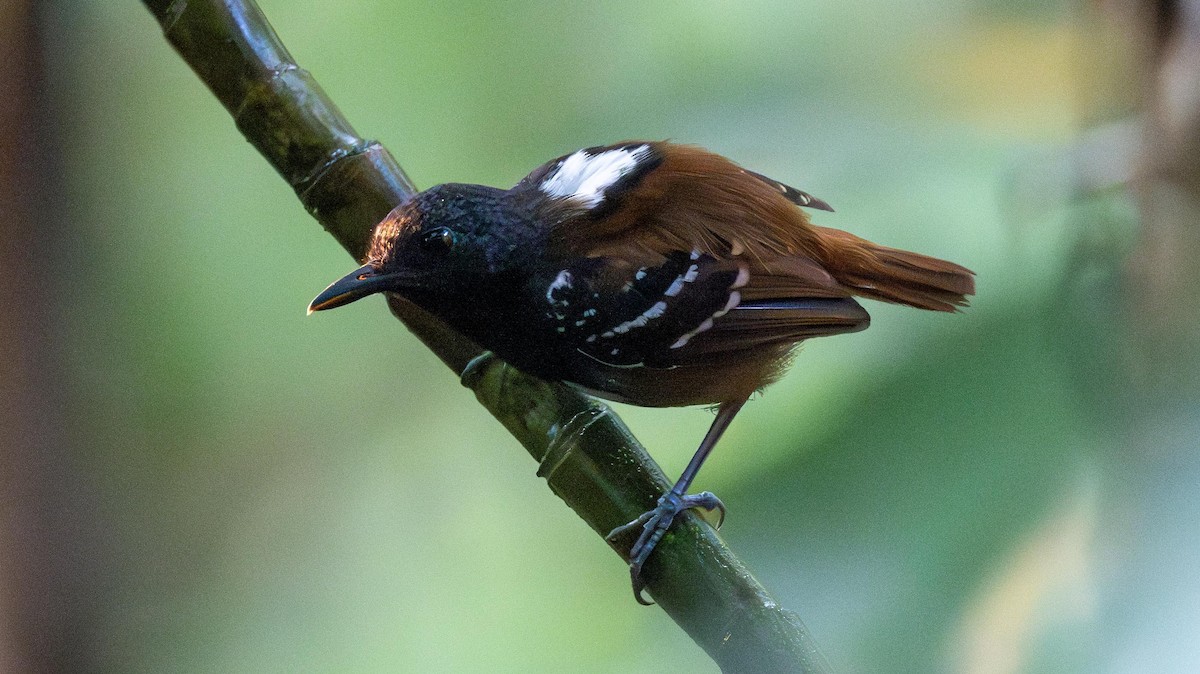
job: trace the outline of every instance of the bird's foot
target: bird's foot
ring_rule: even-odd
[[[718,530],[725,519],[726,509],[723,503],[712,493],[707,491],[689,495],[680,495],[668,490],[659,500],[655,508],[642,514],[636,519],[611,531],[606,538],[610,541],[615,541],[639,527],[643,529],[629,552],[630,573],[635,599],[642,605],[654,604],[642,595],[646,584],[641,577],[642,567],[679,513],[692,508],[700,508],[710,512],[714,510],[719,511]]]
[[[464,387],[473,388],[481,376],[485,367],[497,358],[491,351],[483,351],[468,362],[460,374],[460,382]]]

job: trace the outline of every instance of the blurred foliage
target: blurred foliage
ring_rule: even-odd
[[[1093,67],[1103,60],[1086,25],[1062,3],[809,1],[548,3],[259,1],[299,64],[312,71],[362,134],[383,141],[421,187],[447,181],[510,185],[549,156],[633,136],[698,143],[829,200],[839,211],[816,219],[884,243],[955,260],[978,271],[980,293],[966,313],[945,317],[873,304],[870,331],[807,344],[788,377],[746,408],[699,479],[731,507],[725,535],[766,585],[803,617],[838,671],[1094,671],[1086,550],[1115,425],[1088,372],[1106,352],[1087,321],[1063,320],[1062,288],[1080,242],[1072,197],[1022,201],[1012,176],[1043,165],[1074,138]],[[170,49],[140,3],[60,1],[45,8],[48,55],[68,168],[71,245],[60,252],[76,290],[59,298],[74,414],[70,432],[101,498],[106,544],[93,552],[104,604],[94,640],[112,671],[711,671],[712,663],[660,612],[633,604],[624,565],[533,476],[534,464],[443,367],[374,300],[306,320],[306,301],[351,265]],[[707,411],[620,409],[670,475],[681,469],[710,420]],[[996,650],[1018,670],[978,668],[978,657]],[[1128,219],[1128,207],[1117,197],[1104,211]],[[1043,195],[1071,177],[1050,173]],[[1117,226],[1110,250],[1121,250],[1127,233]]]

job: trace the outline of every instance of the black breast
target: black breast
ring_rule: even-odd
[[[716,260],[703,254],[681,252],[668,255],[661,265],[650,267],[634,267],[623,261],[606,258],[585,259],[545,277],[543,328],[562,351],[581,353],[600,364],[620,368],[643,367],[667,368],[677,364],[684,349],[692,338],[711,327],[714,319],[736,306],[739,298],[735,288],[740,275],[737,263]]]

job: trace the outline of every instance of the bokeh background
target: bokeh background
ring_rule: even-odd
[[[509,186],[542,161],[577,148],[634,137],[696,142],[830,201],[838,210],[817,222],[962,263],[978,272],[979,295],[962,315],[935,315],[873,303],[870,331],[807,344],[789,375],[743,411],[696,484],[719,493],[731,510],[723,535],[781,602],[801,615],[837,672],[1188,672],[1200,670],[1200,481],[1197,330],[1200,75],[1197,2],[869,1],[449,2],[262,0],[260,4],[301,66],[311,70],[363,136],[383,141],[422,188],[447,180]],[[632,602],[625,565],[536,476],[530,458],[386,309],[381,298],[306,319],[306,302],[354,263],[315,223],[173,51],[138,1],[0,3],[0,118],[4,307],[0,315],[3,462],[0,486],[0,665],[5,671],[200,672],[504,672],[715,671],[713,664],[661,611]],[[708,411],[619,409],[671,476],[682,468],[711,419]]]

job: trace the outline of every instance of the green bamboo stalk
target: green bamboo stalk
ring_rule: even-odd
[[[173,46],[230,113],[239,129],[294,189],[304,206],[356,260],[362,260],[372,227],[417,190],[392,157],[380,144],[360,138],[308,72],[298,67],[253,0],[144,0]],[[610,408],[567,387],[534,379],[494,359],[464,380],[479,400],[530,452],[551,489],[601,535],[647,511],[671,483]],[[706,523],[691,512],[679,518],[643,570],[652,598],[727,672],[825,672],[828,668],[797,615],[780,607]],[[412,303],[390,297],[390,310],[455,372],[460,372],[481,350]],[[620,541],[612,547],[624,558],[630,541]]]

